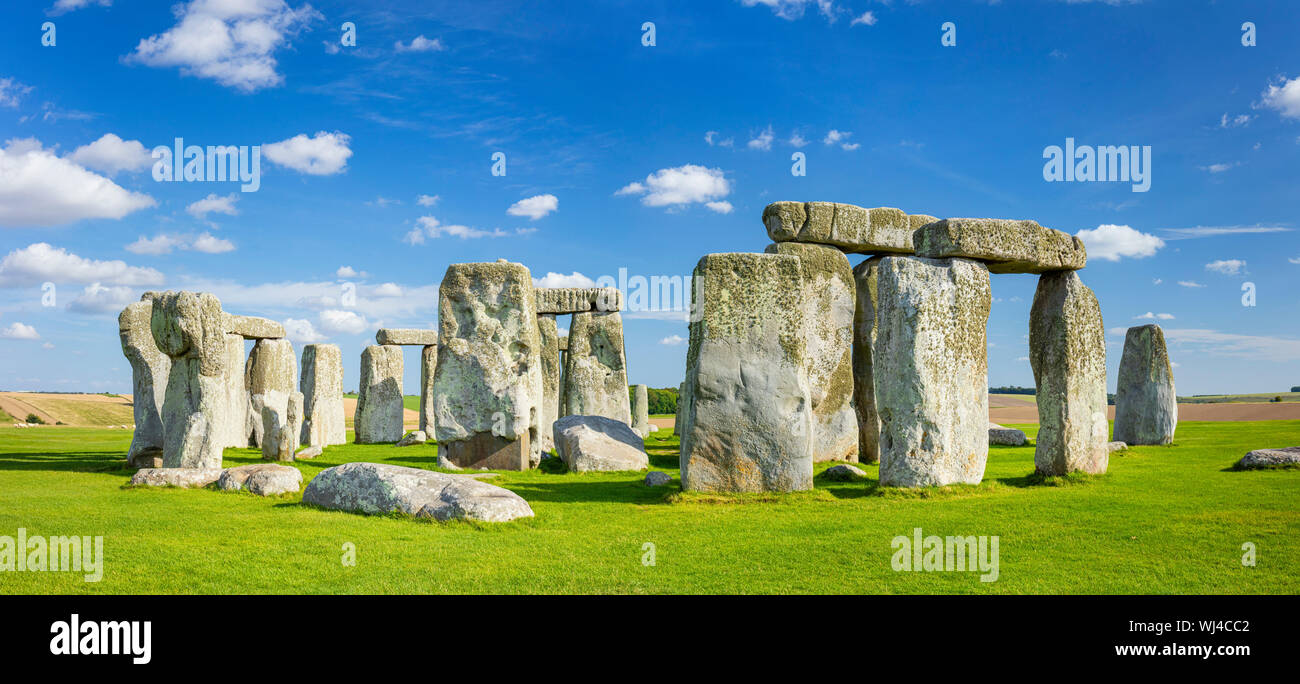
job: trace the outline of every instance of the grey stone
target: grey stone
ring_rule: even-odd
[[[813,461],[859,461],[859,427],[854,405],[853,343],[855,311],[855,288],[854,275],[844,254],[833,247],[796,243],[778,243],[768,246],[766,253],[796,256],[800,259],[803,281],[800,304],[804,309],[807,373],[812,402]]]
[[[274,464],[254,464],[224,469],[217,481],[218,489],[226,491],[238,491],[243,490],[259,496],[271,496],[298,492],[302,485],[303,478],[301,473],[296,467]]]
[[[318,444],[304,447],[294,454],[294,460],[309,460],[321,456],[323,453],[323,446]]]
[[[1178,411],[1174,380],[1163,331],[1158,325],[1153,324],[1128,328],[1118,376],[1115,406],[1114,438],[1132,445],[1166,445],[1172,442],[1177,427]]]
[[[1026,434],[1019,429],[1009,428],[991,423],[988,430],[989,445],[1022,446],[1027,445],[1028,441]]]
[[[172,359],[162,411],[164,451],[163,461],[165,468],[220,468],[226,433],[227,405],[226,387],[223,378],[226,363],[225,322],[220,300],[208,293],[170,291],[152,294],[151,331],[158,349]]]
[[[851,465],[843,464],[830,467],[822,474],[826,479],[834,481],[859,481],[867,478],[867,473],[859,468]]]
[[[617,312],[583,312],[573,314],[569,336],[570,344],[564,376],[563,403],[560,412],[564,415],[598,415],[631,424],[623,330],[621,314]]]
[[[129,305],[118,315],[121,349],[132,367],[134,432],[128,454],[128,464],[135,468],[161,465],[164,449],[164,433],[162,411],[171,363],[170,358],[159,350],[151,332],[152,300],[143,300]]]
[[[542,395],[539,402],[540,413],[539,432],[540,448],[542,452],[549,452],[554,448],[553,431],[553,424],[559,418],[561,385],[560,387],[561,372],[557,322],[554,314],[538,314],[538,325],[540,344],[540,357],[542,373]]]
[[[674,435],[680,437],[682,429],[682,422],[683,411],[685,404],[685,387],[686,383],[682,381],[679,385],[676,408],[674,415]]]
[[[813,487],[811,395],[807,376],[805,309],[800,305],[804,286],[798,257],[772,254],[725,253],[705,255],[696,266],[692,280],[699,312],[691,323],[686,374],[685,407],[681,420],[681,474],[683,490],[749,492],[808,490]]]
[[[205,487],[217,481],[223,472],[221,468],[206,468],[167,467],[163,468],[143,468],[135,472],[129,484],[137,486],[196,488]]]
[[[763,212],[763,220],[770,238],[775,242],[797,242],[830,245],[849,253],[878,254],[913,254],[911,221],[905,212],[892,208],[864,208],[848,204],[825,202],[783,202],[770,203]]]
[[[1063,232],[1046,228],[1031,220],[1013,220],[978,218],[949,218],[925,225],[914,233],[913,242],[918,256],[936,258],[957,257],[975,259],[986,263],[991,273],[1040,273],[1082,269],[1086,264],[1086,249],[1080,239]]]
[[[376,341],[378,345],[420,346],[438,345],[438,330],[381,328],[376,331]]]
[[[437,363],[438,349],[436,345],[427,345],[421,349],[421,388],[419,406],[419,429],[431,437],[436,431],[436,421],[434,409],[434,381]]]
[[[222,378],[225,391],[226,413],[224,437],[222,442],[224,447],[236,447],[240,448],[248,446],[247,413],[249,409],[249,396],[245,383],[245,338],[238,334],[228,332],[224,335],[225,347],[225,361]]]
[[[587,416],[571,415],[557,420],[554,425],[554,441],[557,454],[572,472],[642,470],[648,468],[649,464],[643,441],[626,423],[600,416]]]
[[[1035,442],[1035,464],[1038,474],[1056,476],[1073,472],[1104,473],[1108,466],[1108,437],[1105,336],[1100,306],[1094,293],[1084,285],[1076,271],[1045,274],[1040,277],[1031,312],[1029,337],[1030,359],[1036,382],[1037,407],[1040,427]]]
[[[538,314],[565,314],[596,311],[606,312],[623,310],[624,304],[622,290],[611,287],[603,288],[535,288],[536,310]]]
[[[673,478],[667,473],[659,471],[654,471],[647,473],[644,482],[645,486],[650,487],[665,485],[671,482]]]
[[[331,344],[310,344],[303,347],[302,364],[299,387],[304,399],[303,421],[300,440],[302,444],[320,446],[342,444],[346,443],[345,411],[343,401],[343,367],[341,351],[338,346]]]
[[[567,352],[568,348],[568,335],[558,337],[558,347],[559,351],[563,352]]]
[[[879,265],[882,257],[874,257],[864,261],[853,269],[855,283],[856,299],[853,328],[853,367],[855,410],[857,416],[858,438],[858,460],[863,463],[878,463],[880,456],[880,421],[877,409],[874,379],[873,351],[877,333],[877,298]]]
[[[1122,441],[1111,441],[1107,443],[1107,450],[1109,454],[1117,451],[1124,451],[1128,449],[1128,445]]]
[[[357,462],[326,469],[317,474],[307,486],[303,494],[303,502],[321,507],[377,515],[399,512],[418,517],[429,517],[437,520],[464,519],[491,522],[501,522],[533,516],[533,511],[525,500],[509,490],[479,481],[469,476],[448,474],[391,465]]]
[[[285,337],[286,333],[282,324],[270,319],[230,314],[226,314],[225,318],[226,322],[225,333],[238,335],[246,339],[277,339]]]
[[[1240,469],[1255,469],[1300,464],[1300,447],[1286,447],[1275,449],[1260,449],[1249,452],[1237,462],[1236,467]]]
[[[249,354],[245,367],[245,376],[244,383],[248,392],[249,410],[247,416],[248,427],[247,432],[249,446],[260,446],[263,440],[261,407],[253,404],[252,397],[274,391],[287,395],[295,391],[298,380],[298,372],[296,358],[291,342],[286,339],[258,339]]]
[[[303,396],[301,392],[286,393],[275,390],[269,390],[263,394],[255,395],[262,423],[261,452],[264,459],[283,461],[292,461],[298,446],[298,439],[301,432],[301,418],[303,411]]]
[[[633,430],[643,437],[651,433],[648,409],[648,387],[643,384],[633,386],[632,405],[631,410],[633,418],[632,423]]]
[[[880,448],[880,484],[899,487],[938,486],[960,483],[978,484],[982,479],[988,452],[987,348],[986,327],[991,299],[988,270],[978,262],[960,259],[933,259],[914,257],[886,257],[880,260],[877,282],[877,334],[872,356],[875,368],[888,370],[874,374],[877,409],[881,423]]]
[[[401,447],[423,444],[427,442],[427,435],[423,431],[417,430],[409,433],[396,443],[396,446]]]
[[[401,439],[404,432],[404,413],[402,388],[403,370],[402,347],[393,345],[372,345],[366,347],[361,355],[360,384],[354,419],[355,443],[362,444],[395,442]]]

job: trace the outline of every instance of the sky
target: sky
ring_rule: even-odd
[[[707,252],[761,252],[769,243],[760,215],[773,200],[832,201],[938,216],[1026,219],[1084,238],[1090,260],[1080,275],[1102,302],[1112,392],[1127,327],[1158,322],[1167,333],[1178,393],[1274,392],[1300,384],[1300,42],[1300,6],[1290,2],[1019,0],[707,0],[519,2],[301,2],[294,0],[15,0],[0,14],[0,390],[130,392],[132,376],[117,339],[116,314],[145,290],[182,289],[215,292],[227,311],[281,320],[295,344],[338,343],[345,359],[345,389],[356,389],[361,351],[379,327],[437,327],[437,287],[448,264],[503,259],[527,264],[539,286],[584,286],[606,279],[687,276]],[[1026,333],[1036,277],[995,274],[988,332],[989,384],[1033,386]],[[679,310],[624,312],[629,382],[674,388],[683,379],[688,328]],[[204,178],[166,180],[153,150],[185,144],[243,148],[254,183]],[[1147,182],[1048,179],[1050,149],[1127,146]],[[405,392],[417,392],[419,350],[406,351]]]

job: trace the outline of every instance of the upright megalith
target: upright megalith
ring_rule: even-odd
[[[650,432],[648,405],[648,387],[642,383],[632,387],[632,404],[631,408],[632,418],[631,427],[644,439]]]
[[[685,382],[679,384],[676,406],[674,416],[674,435],[680,437],[682,426],[681,422],[684,408],[686,403],[685,398]]]
[[[1035,463],[1038,474],[1056,476],[1072,472],[1105,473],[1108,463],[1108,435],[1104,330],[1100,306],[1092,290],[1084,285],[1076,271],[1044,273],[1040,278],[1031,311],[1029,336],[1030,360],[1034,375],[1040,428],[1036,436]]]
[[[434,409],[434,398],[433,385],[437,363],[438,353],[437,343],[423,346],[421,350],[420,394],[419,407],[419,430],[428,435],[434,435],[436,423]]]
[[[310,344],[303,347],[299,390],[303,395],[303,419],[300,437],[301,444],[315,446],[326,446],[346,443],[345,412],[343,402],[343,368],[341,352],[338,346],[331,344]]]
[[[499,260],[494,263],[466,263],[449,265],[439,289],[439,353],[434,383],[435,426],[440,455],[456,466],[522,470],[541,461],[540,425],[543,378],[535,293],[529,270],[521,264]]]
[[[692,301],[700,302],[700,310],[691,323],[681,428],[681,479],[685,490],[732,492],[794,491],[813,488],[813,425],[808,373],[803,277],[799,258],[778,254],[723,253],[705,255],[694,270]]]
[[[934,259],[915,257],[882,257],[877,275],[876,338],[872,354],[876,405],[881,424],[880,443],[880,484],[903,487],[946,485],[958,483],[978,484],[982,479],[988,454],[987,343],[986,328],[991,299],[988,269],[981,263],[963,259]]]
[[[159,349],[151,333],[152,300],[147,298],[127,306],[119,315],[119,329],[122,351],[132,367],[134,432],[128,454],[128,464],[132,467],[157,467],[162,465],[164,449],[163,409],[171,359]]]
[[[1176,430],[1178,410],[1173,376],[1163,331],[1158,325],[1151,324],[1128,328],[1118,375],[1114,428],[1114,439],[1133,445],[1166,445],[1172,442]]]
[[[853,345],[852,354],[855,408],[857,419],[858,441],[858,459],[864,463],[877,463],[880,458],[880,421],[877,409],[874,376],[873,352],[877,333],[877,302],[878,276],[881,257],[874,257],[861,263],[853,269],[856,293],[853,329]]]
[[[283,461],[292,461],[298,446],[303,413],[304,397],[302,392],[295,391],[288,394],[275,390],[271,390],[261,396],[264,400],[260,408],[260,419],[263,423],[261,447],[261,452],[264,459]]]
[[[360,384],[354,419],[355,442],[359,444],[397,442],[402,438],[404,431],[404,412],[402,386],[403,370],[402,347],[394,345],[369,345],[361,353]]]
[[[572,314],[562,406],[560,412],[564,415],[597,415],[631,424],[622,320],[620,312],[584,312]]]
[[[290,340],[279,338],[258,338],[249,354],[245,367],[245,383],[248,393],[247,444],[251,446],[261,446],[262,432],[261,402],[255,402],[254,397],[265,394],[273,390],[288,395],[295,391],[298,375],[296,356]]]
[[[853,336],[855,309],[855,286],[853,273],[844,254],[833,247],[811,244],[784,242],[770,245],[765,252],[795,256],[800,259],[803,289],[799,304],[804,308],[806,355],[813,419],[813,462],[833,460],[858,461],[859,447],[858,422],[854,407]]]
[[[170,291],[153,295],[151,330],[157,348],[172,359],[163,406],[163,466],[167,468],[218,468],[221,464],[228,401],[223,380],[226,358],[225,323],[220,301],[212,294],[181,291]]]
[[[554,435],[553,424],[559,417],[560,382],[562,373],[560,363],[561,355],[556,314],[539,314],[537,318],[540,343],[540,358],[542,374],[542,394],[539,406],[540,411],[539,436],[541,452],[550,452],[554,447]]]
[[[245,380],[245,337],[236,333],[227,332],[224,336],[225,350],[225,360],[223,376],[227,409],[223,442],[224,447],[246,447],[248,443],[247,414],[250,402]]]

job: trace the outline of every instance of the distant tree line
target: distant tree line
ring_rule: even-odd
[[[1294,386],[1289,390],[1294,393],[1299,392],[1300,392],[1300,386]]]
[[[1036,395],[1036,389],[1032,387],[1006,386],[1004,387],[990,387],[988,391],[991,394],[1008,394],[1031,395]]]
[[[677,409],[678,392],[677,388],[648,388],[647,392],[648,398],[648,413],[653,414],[675,414]],[[635,390],[634,386],[629,386],[629,399],[633,398]]]

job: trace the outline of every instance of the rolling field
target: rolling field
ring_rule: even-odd
[[[1174,447],[1138,447],[1112,457],[1108,475],[1035,483],[1032,447],[992,447],[984,483],[980,486],[885,492],[876,486],[877,467],[866,466],[867,482],[830,483],[819,475],[814,492],[756,496],[707,496],[679,491],[679,481],[647,489],[641,473],[556,474],[540,471],[503,473],[489,481],[519,493],[532,505],[537,517],[507,524],[443,523],[394,517],[370,517],[304,506],[299,495],[269,498],[207,490],[129,488],[124,459],[130,431],[80,428],[30,429],[0,428],[0,535],[104,535],[103,581],[91,584],[72,572],[7,572],[0,575],[2,593],[1298,593],[1300,581],[1300,470],[1235,472],[1229,468],[1248,449],[1300,444],[1300,423],[1181,423]],[[997,581],[984,583],[975,572],[894,572],[892,539],[920,527],[926,535],[999,536],[1000,569]],[[326,466],[366,460],[435,470],[436,446],[347,445],[329,447],[320,459],[296,463],[308,480]],[[677,475],[677,443],[668,427],[647,440],[653,468]],[[253,449],[227,449],[225,466],[261,462]],[[1257,566],[1242,566],[1243,543],[1257,545]],[[347,543],[355,546],[355,567],[341,562]],[[1033,437],[1035,425],[1017,425]],[[642,564],[653,548],[654,565]]]

